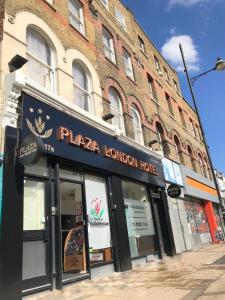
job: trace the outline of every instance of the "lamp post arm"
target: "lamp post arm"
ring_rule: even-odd
[[[212,71],[216,70],[216,67],[214,67],[206,71],[191,78],[190,79],[190,80],[192,84],[193,85],[195,81],[197,81],[200,77],[205,75]]]
[[[199,124],[202,134],[203,140],[208,158],[211,171],[218,196],[219,201],[222,208],[222,212],[224,212],[224,205],[220,192],[216,177],[212,160],[210,155],[209,148],[207,144],[204,130],[202,124],[198,108],[196,102],[192,84],[191,79],[190,79],[187,67],[185,60],[183,49],[181,44],[179,44],[179,46],[183,62],[184,67],[184,71],[186,74],[187,79],[191,94],[194,105]],[[201,74],[197,76],[198,77],[200,77]],[[205,73],[212,71],[210,70]]]

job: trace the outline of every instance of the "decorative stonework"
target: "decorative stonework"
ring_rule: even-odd
[[[18,127],[19,109],[19,98],[24,87],[26,82],[26,78],[22,72],[18,70],[14,72],[7,75],[6,74],[5,83],[4,100],[5,104],[3,112],[4,125],[6,126],[7,125],[13,127]]]
[[[9,15],[8,16],[8,22],[12,24],[16,23],[15,22],[15,16]]]

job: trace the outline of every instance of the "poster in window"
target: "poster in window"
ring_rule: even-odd
[[[85,180],[86,197],[88,218],[89,245],[90,248],[97,249],[103,249],[111,247],[111,238],[108,208],[106,189],[106,184],[104,179],[99,177],[91,176],[87,176]]]

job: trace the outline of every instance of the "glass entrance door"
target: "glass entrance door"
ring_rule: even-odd
[[[49,252],[49,226],[47,193],[46,182],[27,178],[24,181],[24,207],[23,230],[23,271],[22,275],[23,279],[23,289],[24,293],[29,292],[29,290],[36,288],[50,285],[50,275]]]
[[[60,183],[61,217],[61,232],[62,274],[62,283],[74,281],[82,276],[88,275],[89,271],[89,267],[87,251],[88,247],[87,240],[87,234],[85,216],[86,216],[84,203],[83,198],[83,184],[73,181],[64,179],[60,179]],[[75,177],[71,179],[75,179]]]

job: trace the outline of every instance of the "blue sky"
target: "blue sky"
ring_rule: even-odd
[[[191,98],[187,83],[186,78],[180,63],[180,55],[175,44],[178,40],[182,42],[186,58],[188,61],[191,77],[212,68],[215,64],[217,57],[225,58],[225,0],[123,0],[123,3],[132,10],[136,18],[155,45],[164,55],[174,68],[178,71],[182,92],[185,98],[190,101]],[[214,166],[225,173],[225,71],[214,71],[205,76],[200,78],[194,85],[194,90],[207,139]]]

